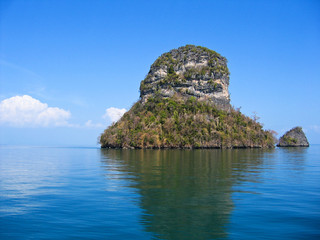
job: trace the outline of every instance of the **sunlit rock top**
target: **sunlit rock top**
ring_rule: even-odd
[[[203,47],[191,45],[186,45],[186,46],[171,50],[171,51],[163,54],[151,65],[150,70],[145,79],[141,82],[140,89],[140,98],[143,104],[151,96],[158,94],[163,97],[170,97],[176,94],[186,98],[194,97],[200,100],[211,102],[221,109],[230,109],[230,97],[228,89],[229,83],[229,72],[226,58],[214,51]]]

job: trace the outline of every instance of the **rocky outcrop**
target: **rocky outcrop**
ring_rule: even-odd
[[[276,145],[279,147],[309,147],[309,143],[301,127],[295,127],[284,134],[280,139],[278,144]]]
[[[229,83],[229,72],[226,59],[216,52],[200,46],[187,45],[171,51],[162,55],[151,65],[150,70],[145,79],[140,84],[140,98],[129,111],[125,113],[119,121],[108,127],[100,137],[101,148],[234,148],[274,148],[274,138],[271,131],[265,131],[259,122],[244,115],[238,110],[234,110],[230,105],[230,97],[228,89]]]
[[[230,97],[228,89],[229,83],[229,72],[226,58],[214,51],[203,47],[191,45],[186,45],[186,46],[171,50],[171,51],[163,54],[151,65],[150,70],[145,79],[141,82],[140,89],[140,98],[142,103],[145,103],[150,96],[154,96],[156,93],[163,97],[171,97],[176,94],[177,94],[186,99],[192,97],[210,102],[219,108],[226,110],[230,109]]]
[[[226,111],[217,109],[215,106],[204,101],[198,101],[192,97],[186,100],[178,96],[163,98],[158,96],[154,97],[149,97],[145,103],[139,101],[127,112],[123,116],[120,120],[104,131],[100,138],[100,143],[102,148],[270,148],[274,147],[274,140],[272,132],[263,130],[261,124],[250,118],[245,116],[239,111],[232,109]]]

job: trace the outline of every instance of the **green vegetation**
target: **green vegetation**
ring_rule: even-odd
[[[173,84],[171,83],[178,84],[182,81],[181,80],[174,70],[173,65],[170,65],[169,70],[168,68],[168,73],[165,78],[161,80],[159,84],[160,84],[160,86],[169,84],[170,82],[171,84],[169,85],[171,85]]]
[[[213,104],[196,100],[193,96],[186,100],[176,96],[169,98],[165,98],[155,95],[154,97],[150,97],[145,104],[138,102],[117,122],[104,131],[100,138],[101,147],[124,148],[209,148],[274,147],[274,138],[271,131],[267,131],[263,130],[261,124],[244,115],[240,112],[232,109],[229,112],[217,109]]]
[[[293,145],[297,144],[297,139],[293,138],[289,136],[283,136],[282,141],[286,143],[288,145]]]
[[[221,55],[213,50],[209,49],[205,47],[192,45],[191,46],[190,44],[183,47],[186,52],[188,51],[197,52],[204,52],[208,54],[213,57],[218,58],[224,58]]]
[[[174,64],[175,64],[178,62],[174,59],[173,59],[172,55],[169,51],[168,53],[166,53],[162,55],[154,62],[152,66],[155,67],[159,67],[164,65],[168,66]]]

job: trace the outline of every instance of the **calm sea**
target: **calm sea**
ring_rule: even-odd
[[[184,239],[320,239],[320,145],[313,145],[308,148],[296,148],[265,150],[131,150],[109,150],[93,148],[0,147],[0,239]]]

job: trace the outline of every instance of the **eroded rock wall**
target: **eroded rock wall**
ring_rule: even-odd
[[[230,95],[228,90],[229,82],[229,71],[227,67],[227,60],[216,52],[200,46],[187,45],[171,51],[160,56],[152,65],[149,72],[146,77],[141,83],[140,88],[140,98],[142,102],[146,102],[149,97],[158,94],[162,97],[171,97],[176,94],[186,98],[194,97],[200,100],[211,102],[220,108],[226,110],[230,108]]]

